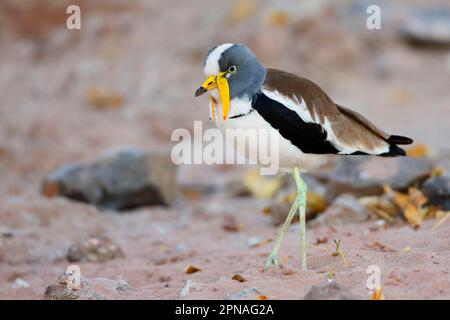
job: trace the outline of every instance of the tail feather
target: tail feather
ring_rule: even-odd
[[[405,145],[412,144],[413,142],[413,140],[407,137],[395,135],[391,135],[385,140],[390,144],[396,145],[395,144],[401,145]]]
[[[390,145],[389,150],[389,151],[382,154],[379,156],[388,157],[405,156],[406,154],[405,150],[401,148],[396,145]]]

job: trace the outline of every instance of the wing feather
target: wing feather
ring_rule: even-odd
[[[304,122],[312,122],[321,126],[323,130],[327,132],[327,140],[331,142],[339,151],[342,154],[362,153],[369,154],[388,154],[392,145],[389,139],[390,135],[380,129],[359,113],[334,103],[330,97],[315,83],[305,78],[299,77],[293,74],[274,69],[268,69],[266,79],[263,85],[263,90],[266,94],[279,95],[278,100],[291,109],[295,109]]]

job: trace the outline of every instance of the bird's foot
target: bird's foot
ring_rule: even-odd
[[[273,266],[276,265],[278,268],[279,266],[278,260],[276,255],[270,254],[267,261],[265,268],[265,270],[267,270]]]

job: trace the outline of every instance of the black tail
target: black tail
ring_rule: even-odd
[[[390,157],[405,156],[406,154],[405,150],[395,145],[390,145],[389,150],[390,151],[380,154],[380,156],[386,157]]]
[[[388,157],[405,156],[406,154],[405,150],[397,146],[397,144],[400,145],[407,145],[413,143],[413,140],[407,137],[395,135],[391,135],[385,140],[390,144],[389,151],[387,152],[379,155],[381,156]]]
[[[386,140],[389,144],[393,144],[394,145],[398,144],[399,145],[405,145],[412,144],[413,142],[413,140],[407,137],[395,135],[390,135]]]

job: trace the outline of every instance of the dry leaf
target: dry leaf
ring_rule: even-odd
[[[307,195],[307,207],[314,213],[319,213],[324,211],[327,207],[327,203],[325,199],[322,195],[319,194],[314,192],[308,192]]]
[[[366,247],[373,250],[381,252],[396,252],[397,250],[388,246],[377,241],[374,242],[370,244],[365,244]]]
[[[255,1],[243,0],[234,5],[229,15],[228,19],[230,23],[235,23],[240,22],[247,19],[255,12],[256,6]]]
[[[408,90],[401,88],[395,88],[392,92],[392,98],[395,103],[400,104],[404,104],[408,102],[413,98],[413,93]]]
[[[317,238],[316,241],[316,245],[317,245],[321,244],[326,243],[328,242],[328,238],[324,237],[320,238]]]
[[[434,214],[434,217],[438,219],[439,219],[443,218],[449,214],[450,214],[450,211],[436,210]]]
[[[372,212],[376,214],[383,219],[391,222],[395,221],[393,217],[397,216],[399,211],[396,205],[390,200],[388,196],[369,196],[363,197],[358,199],[359,202]]]
[[[383,300],[385,299],[384,296],[382,289],[383,288],[377,288],[379,289],[375,289],[369,299],[370,300]]]
[[[54,181],[45,181],[42,186],[41,191],[44,196],[51,198],[59,195],[60,193],[60,188],[58,183]]]
[[[295,274],[295,271],[290,268],[286,267],[285,268],[281,268],[281,273],[286,276],[292,275]]]
[[[432,178],[433,177],[437,177],[442,176],[445,172],[445,170],[441,167],[434,167],[431,173]]]
[[[408,195],[399,192],[395,192],[394,195],[394,201],[401,209],[405,209],[409,201],[409,199]]]
[[[262,211],[264,215],[269,215],[273,212],[272,211],[270,207],[264,207]]]
[[[412,249],[408,246],[407,246],[401,250],[404,252],[410,252],[411,250]]]
[[[259,295],[258,297],[257,295],[257,300],[268,300],[268,297],[264,295]]]
[[[416,227],[420,226],[425,216],[429,215],[432,209],[423,206],[428,202],[427,197],[420,190],[416,188],[409,188],[408,195],[400,192],[393,191],[389,186],[385,186],[385,191],[387,196],[390,197],[399,208],[402,209],[404,218],[412,225]]]
[[[240,274],[236,274],[234,275],[233,275],[231,279],[234,280],[241,282],[244,282],[248,280],[246,279],[242,276]]]
[[[102,87],[94,86],[88,89],[87,95],[87,99],[90,104],[99,109],[115,109],[123,106],[124,101],[124,97],[121,95],[116,93],[109,89],[104,88]]]
[[[419,226],[422,224],[423,220],[423,218],[421,212],[413,205],[409,203],[405,206],[404,211],[404,216],[407,221],[412,225],[415,226]]]
[[[236,232],[242,230],[244,226],[243,224],[239,224],[237,221],[237,220],[234,215],[229,214],[225,214],[223,218],[222,228],[227,231],[234,232]]]
[[[277,12],[272,12],[268,18],[268,24],[272,26],[279,27],[284,26],[288,23],[289,19],[288,15],[286,12],[282,11],[275,11]]]
[[[416,188],[409,188],[408,192],[409,202],[415,206],[415,207],[419,208],[426,204],[428,201],[428,200],[420,190]]]
[[[261,247],[266,245],[272,242],[274,240],[269,238],[267,239],[265,239],[261,241],[256,245],[254,246],[257,247]]]
[[[407,150],[406,151],[407,156],[409,156],[415,158],[423,158],[427,156],[428,156],[429,152],[428,146],[424,144],[418,144],[411,148],[410,148]]]
[[[191,274],[199,271],[203,271],[202,270],[200,267],[190,264],[189,264],[185,267],[184,272],[187,274]]]
[[[247,171],[244,178],[244,185],[255,198],[262,199],[271,199],[280,191],[284,184],[285,180],[283,176],[278,176],[274,177],[264,176],[260,175],[259,171],[255,169]]]
[[[290,257],[288,256],[283,256],[280,260],[281,263],[284,264],[288,264],[290,260]]]

